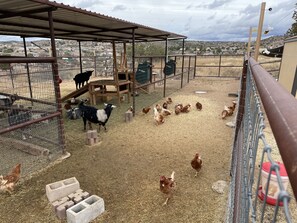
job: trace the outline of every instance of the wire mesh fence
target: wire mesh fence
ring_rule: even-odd
[[[41,168],[46,166],[51,161],[61,155],[64,146],[61,140],[62,136],[61,127],[61,122],[58,110],[52,67],[52,63],[10,63],[7,69],[0,70],[0,143],[2,144],[0,152],[2,158],[0,164],[0,173],[6,173],[16,163],[22,163],[22,171],[25,175],[30,174]]]
[[[241,100],[240,104],[241,108],[237,115],[237,128],[235,132],[234,143],[232,153],[231,174],[232,178],[230,186],[227,214],[227,222],[293,222],[294,218],[296,219],[296,211],[295,204],[290,204],[290,187],[281,157],[276,151],[278,148],[273,137],[267,137],[265,130],[266,122],[262,103],[251,69],[249,65],[246,75],[243,72],[241,91]]]

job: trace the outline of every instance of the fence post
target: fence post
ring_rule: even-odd
[[[196,71],[197,59],[197,55],[195,55],[194,66],[194,73],[193,78],[197,77],[196,76]]]
[[[189,83],[190,79],[190,66],[191,60],[191,56],[189,56],[188,59],[188,72],[187,83]]]
[[[221,65],[221,55],[219,55],[219,66],[218,77],[220,77]]]
[[[94,75],[96,78],[97,75],[97,71],[96,73],[97,68],[96,57],[96,55],[94,55],[94,68],[95,72]]]

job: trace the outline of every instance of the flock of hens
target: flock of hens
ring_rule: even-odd
[[[165,122],[165,117],[173,113],[168,109],[168,105],[173,103],[172,99],[169,96],[165,102],[164,102],[162,106],[160,104],[156,104],[153,108],[154,120],[157,126]],[[174,178],[175,172],[173,171],[170,177],[162,176],[160,178],[160,191],[166,195],[166,199],[163,205],[167,205],[168,200],[172,197],[173,192],[175,188],[176,183]],[[202,160],[200,154],[196,153],[191,161],[191,167],[196,171],[195,178],[202,167]],[[177,116],[181,113],[189,113],[193,106],[189,103],[184,105],[179,103],[174,106],[174,111]],[[232,101],[232,106],[227,106],[225,105],[223,110],[221,113],[221,118],[224,119],[228,116],[232,116],[234,112],[236,105],[236,101]],[[143,107],[141,113],[148,114],[152,107]],[[197,110],[202,111],[202,105],[200,102],[196,102],[195,106]],[[132,107],[130,107],[129,110],[132,111]]]
[[[8,175],[4,176],[0,175],[0,191],[6,191],[11,194],[14,189],[16,183],[19,181],[21,164],[17,164],[11,171]],[[160,104],[156,104],[153,108],[154,120],[157,126],[165,122],[165,117],[173,113],[168,109],[168,105],[173,103],[171,98],[168,97],[166,101],[164,102],[162,106]],[[160,178],[160,191],[167,197],[163,205],[167,205],[168,201],[172,196],[172,194],[175,188],[176,183],[174,178],[175,172],[173,171],[170,177],[162,176]],[[195,178],[202,167],[202,160],[200,154],[196,153],[191,161],[191,167],[196,171]],[[184,105],[180,103],[174,106],[174,111],[177,116],[181,113],[188,113],[192,108],[191,104]],[[236,101],[232,101],[232,106],[227,106],[225,105],[223,110],[221,114],[222,119],[224,119],[228,116],[231,116],[234,112],[236,105]],[[148,114],[152,107],[145,107],[141,110],[144,114]],[[200,102],[196,102],[196,109],[200,111],[202,110],[202,105]],[[129,109],[130,111],[134,108],[130,107]]]
[[[165,121],[165,117],[172,114],[172,110],[171,112],[168,108],[169,103],[170,104],[172,104],[173,101],[172,100],[169,96],[165,102],[164,102],[162,106],[160,104],[156,104],[153,108],[154,112],[154,116],[155,124],[158,125],[163,124]],[[175,105],[174,110],[175,114],[177,115],[181,113],[188,113],[192,109],[192,105],[189,103],[185,105],[179,103]],[[146,114],[151,110],[151,107],[145,107],[141,109],[143,113]],[[196,106],[197,110],[202,110],[202,105],[200,102],[196,102]]]

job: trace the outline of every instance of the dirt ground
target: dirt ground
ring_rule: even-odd
[[[80,187],[91,194],[96,194],[104,199],[106,211],[92,222],[158,223],[163,222],[223,222],[227,202],[228,188],[225,188],[225,194],[220,194],[212,190],[212,184],[219,180],[229,182],[230,159],[234,128],[227,127],[226,123],[234,120],[234,115],[222,121],[220,114],[224,106],[232,104],[233,97],[229,97],[227,93],[237,93],[239,88],[239,80],[225,79],[197,78],[180,90],[170,95],[173,101],[169,108],[173,108],[175,103],[190,103],[194,105],[198,100],[203,106],[202,111],[198,111],[193,107],[192,111],[178,115],[173,114],[165,119],[165,123],[159,126],[155,125],[152,113],[144,115],[139,110],[131,122],[125,123],[122,117],[115,123],[116,115],[124,115],[117,112],[112,113],[110,120],[107,125],[108,131],[98,133],[102,143],[91,146],[86,145],[85,134],[82,130],[82,120],[65,121],[66,139],[66,149],[72,156],[50,167],[29,179],[19,183],[12,195],[0,194],[0,210],[1,222],[27,223],[46,222],[67,222],[58,220],[52,210],[45,193],[45,186],[50,183],[75,176],[80,183]],[[176,178],[177,188],[167,206],[161,206],[165,199],[159,188],[159,181],[160,175],[170,176],[172,171],[176,172]],[[203,167],[198,176],[194,177],[195,173],[189,163],[197,151],[202,155]],[[207,91],[203,94],[198,94],[194,91]]]

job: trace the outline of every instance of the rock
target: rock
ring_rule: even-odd
[[[234,128],[235,127],[235,123],[233,122],[229,122],[225,124],[227,125],[225,126],[231,127],[229,128]]]
[[[223,194],[225,191],[226,185],[227,187],[227,182],[222,180],[220,180],[218,181],[214,183],[213,182],[212,188],[214,191],[220,194]]]

